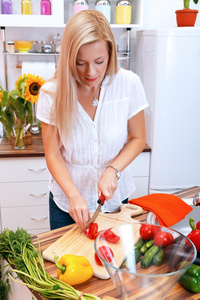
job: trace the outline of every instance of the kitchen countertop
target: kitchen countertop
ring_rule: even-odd
[[[74,287],[81,292],[93,294],[101,298],[104,296],[108,296],[116,298],[121,299],[120,296],[111,279],[103,280],[93,277],[86,283]],[[75,225],[71,225],[65,227],[44,233],[38,235],[33,237],[33,243],[37,246],[37,238],[39,239],[42,252],[47,248],[65,233]],[[170,292],[165,299],[166,300],[189,299],[200,299],[200,293],[196,294],[191,293],[185,289],[178,283],[177,283]],[[182,198],[191,198],[198,192],[200,192],[200,187],[193,187],[176,193],[174,194]],[[45,269],[52,277],[56,277],[56,268],[54,264],[50,262],[45,261]],[[138,220],[145,223],[148,211],[145,211],[140,215],[133,218]],[[37,300],[44,300],[44,298],[37,293],[33,293]]]
[[[20,157],[40,157],[45,156],[43,143],[42,140],[42,134],[40,133],[36,135],[32,135],[32,144],[30,145],[26,145],[25,149],[21,150],[15,150],[12,145],[10,141],[5,136],[2,138],[0,138],[0,158]],[[151,148],[147,145],[145,145],[143,152],[150,152],[151,150]]]
[[[26,145],[25,149],[21,150],[18,150],[14,149],[12,145],[10,140],[4,136],[3,138],[0,138],[0,158],[22,157],[40,157],[45,156],[43,143],[42,140],[42,134],[40,133],[36,135],[32,135],[32,144],[30,145]]]

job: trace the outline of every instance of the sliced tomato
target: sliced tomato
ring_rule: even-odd
[[[105,239],[107,240],[107,241],[111,243],[117,243],[120,239],[121,238],[117,235],[113,235],[115,236],[111,236]]]
[[[102,246],[100,247],[99,247],[98,251],[100,255],[106,262],[111,263],[114,257],[114,256],[113,252],[111,248],[107,246]],[[95,260],[97,264],[102,266],[103,265],[102,261],[101,261],[96,253],[95,254]]]
[[[106,230],[102,235],[102,238],[105,238],[108,242],[113,243],[115,243],[119,241],[120,239],[120,237],[114,233],[111,229]]]
[[[95,259],[96,263],[100,266],[103,266],[103,264],[97,254],[95,252]]]
[[[93,236],[93,239],[97,239],[95,238],[103,232],[103,230],[101,231],[96,232]]]
[[[170,232],[160,231],[156,233],[154,237],[154,244],[159,247],[164,247],[169,245],[174,241],[174,237],[173,236]]]
[[[114,235],[116,235],[110,230],[112,229],[108,229],[102,233],[102,238],[105,238],[106,239]]]
[[[89,228],[88,231],[88,236],[90,239],[94,239],[94,235],[98,232],[98,224],[96,223],[92,223]]]

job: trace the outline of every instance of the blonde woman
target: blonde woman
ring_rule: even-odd
[[[37,117],[42,123],[42,131],[46,162],[51,175],[49,187],[50,191],[50,224],[52,230],[75,222],[82,230],[90,218],[90,213],[96,210],[98,197],[103,194],[106,200],[101,212],[111,212],[117,210],[121,204],[134,191],[135,187],[129,165],[143,149],[145,144],[145,130],[144,109],[148,106],[143,88],[138,76],[131,71],[119,68],[117,64],[117,57],[115,40],[110,26],[103,14],[95,10],[87,10],[74,15],[67,23],[63,34],[58,68],[55,77],[42,86],[38,104]],[[127,143],[128,133],[130,138]]]

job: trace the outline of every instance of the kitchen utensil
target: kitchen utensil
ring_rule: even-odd
[[[84,228],[81,232],[81,233],[88,229],[91,224],[95,221],[99,214],[101,210],[101,206],[104,205],[105,199],[104,195],[102,193],[97,201],[98,205],[98,206],[92,217],[88,222]]]
[[[148,300],[155,299],[157,300],[164,299],[183,273],[193,262],[196,256],[196,250],[193,244],[183,235],[175,231],[162,226],[160,227],[161,231],[165,231],[169,232],[176,237],[173,243],[167,247],[164,248],[164,255],[162,263],[158,266],[154,265],[146,266],[146,268],[141,268],[141,260],[143,256],[140,257],[140,261],[136,264],[135,259],[135,254],[136,254],[134,246],[140,238],[139,230],[143,223],[135,223],[133,224],[120,224],[122,225],[112,227],[112,231],[120,237],[120,241],[114,245],[103,238],[103,232],[96,239],[94,245],[96,253],[101,260],[108,273],[119,292],[122,299],[143,299]],[[99,249],[103,246],[110,247],[114,255],[113,259],[110,263],[106,262],[101,251]]]
[[[195,206],[199,206],[200,204],[200,192],[199,192],[196,194],[195,195],[193,199],[193,203]]]
[[[110,278],[105,268],[96,264],[94,257],[95,252],[94,247],[94,240],[89,239],[89,237],[81,233],[79,228],[76,224],[73,228],[68,231],[60,238],[54,243],[46,249],[42,254],[44,258],[49,261],[54,262],[54,256],[56,255],[60,257],[65,254],[72,254],[81,256],[85,256],[90,262],[94,270],[94,276],[103,279]],[[122,204],[120,208],[120,212],[116,213],[100,213],[96,220],[98,227],[99,231],[103,230],[119,225],[129,223],[135,223],[136,221],[132,217],[137,215],[142,214],[143,210],[141,207],[135,205],[127,204]],[[123,256],[119,259],[123,260]]]
[[[53,41],[47,42],[43,41],[42,44],[41,49],[43,53],[55,53],[56,47],[55,49],[55,45]]]
[[[24,53],[28,53],[31,48],[32,48],[33,42],[34,41],[14,41],[14,44],[15,48],[19,51],[17,52]]]

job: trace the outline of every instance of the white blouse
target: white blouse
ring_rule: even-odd
[[[100,177],[108,165],[112,164],[112,162],[122,149],[127,141],[128,133],[128,120],[142,110],[148,106],[143,87],[139,78],[135,73],[121,68],[114,77],[112,83],[109,85],[109,75],[105,78],[102,84],[99,101],[95,116],[94,121],[90,118],[81,105],[78,102],[79,116],[74,133],[69,141],[62,140],[62,154],[70,173],[74,183],[88,204],[90,213],[96,210],[98,197],[97,190],[97,185]],[[122,201],[128,197],[135,190],[135,186],[132,174],[129,166],[122,171],[121,176],[118,182],[118,187],[112,199],[106,201],[102,207],[102,212],[112,212],[119,208]],[[37,118],[41,121],[48,124],[50,123],[50,115],[53,99],[50,95],[41,91],[38,103],[37,112]],[[48,187],[53,194],[54,200],[59,208],[68,212],[69,206],[69,200],[52,176]],[[53,83],[47,82],[43,87],[51,90],[55,87]]]

